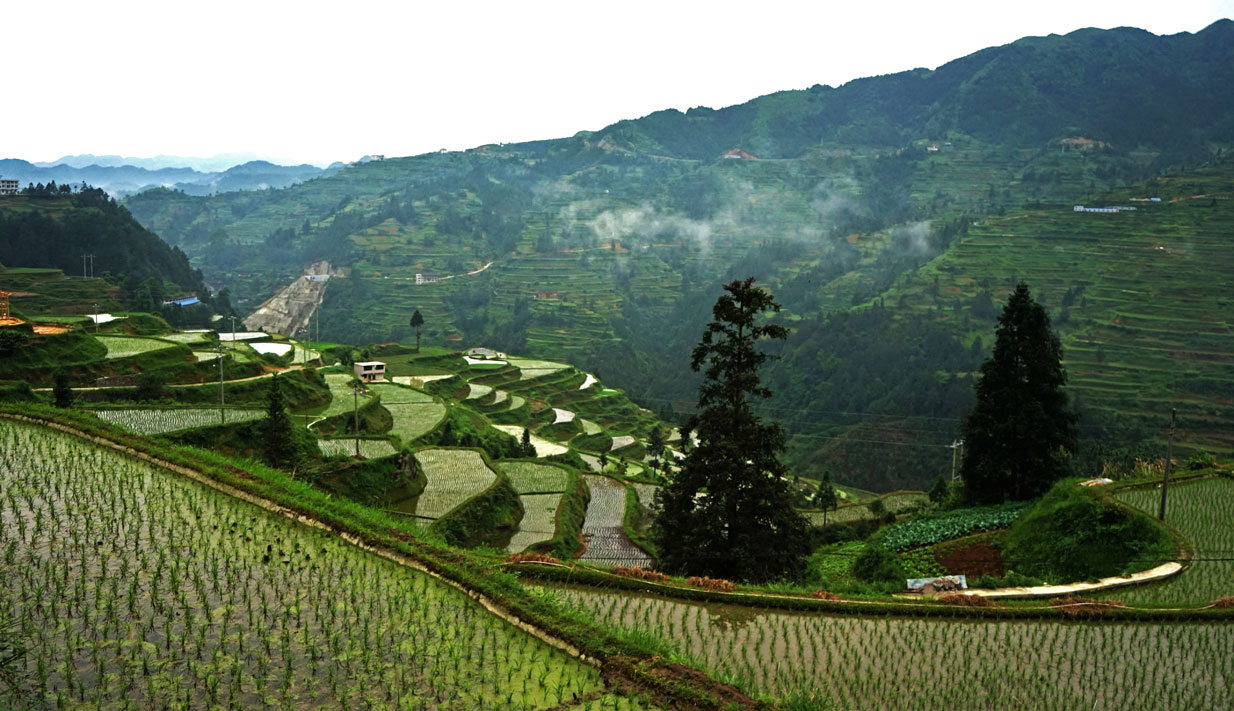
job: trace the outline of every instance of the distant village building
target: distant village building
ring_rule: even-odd
[[[937,144],[932,144],[926,147],[926,151],[931,153],[935,152],[939,152],[939,148]]]
[[[473,358],[491,360],[496,360],[505,359],[505,354],[485,347],[475,347],[467,350],[467,355]]]
[[[1098,213],[1116,213],[1124,211],[1135,211],[1137,208],[1133,206],[1122,206],[1092,207],[1086,207],[1082,205],[1074,205],[1073,212]]]
[[[416,273],[415,278],[415,284],[420,285],[438,283],[439,277],[435,274],[426,272],[424,273]]]
[[[185,307],[201,303],[197,297],[187,297],[183,298],[170,300],[164,302],[164,306],[172,306]]]
[[[735,148],[721,155],[721,159],[760,160],[755,156],[739,148]]]
[[[17,179],[0,177],[0,195],[14,195],[18,193],[20,189],[19,180]]]
[[[313,274],[311,275],[306,275],[306,278],[310,281],[328,281],[331,275],[325,274]]]
[[[544,291],[540,291],[536,292],[535,297],[537,300],[541,299],[558,298],[558,291],[553,290],[549,291],[548,290]]]
[[[366,157],[370,160],[368,161],[377,162],[386,160],[384,154],[371,154]]]
[[[384,380],[386,363],[378,361],[368,361],[364,362],[357,362],[353,364],[354,373],[357,378],[364,382],[370,382]]]

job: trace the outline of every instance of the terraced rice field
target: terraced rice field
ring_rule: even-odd
[[[471,450],[425,449],[417,452],[414,457],[427,478],[427,484],[417,501],[415,515],[420,518],[435,520],[442,517],[473,496],[485,490],[496,481],[497,476],[485,463],[480,454]]]
[[[1219,597],[1234,595],[1234,531],[1234,481],[1220,477],[1194,482],[1170,485],[1165,520],[1180,531],[1192,545],[1196,559],[1188,570],[1159,584],[1113,591],[1107,596],[1129,602],[1163,605],[1206,605]],[[1160,490],[1154,488],[1127,491],[1118,494],[1118,498],[1155,516],[1159,510]]]
[[[561,468],[555,465],[516,461],[509,461],[498,464],[507,476],[512,486],[518,494],[545,493],[560,493],[565,491],[569,481],[569,474]]]
[[[277,342],[256,342],[248,344],[257,352],[263,354],[272,354],[280,356],[284,356],[293,350],[293,345],[289,343]]]
[[[616,450],[633,445],[636,441],[634,437],[629,435],[620,435],[612,438],[612,444],[610,448],[610,451]]]
[[[563,495],[559,493],[554,494],[532,494],[520,495],[519,498],[524,510],[524,515],[519,525],[519,529],[512,537],[507,547],[509,553],[521,553],[533,544],[551,539],[555,534],[556,512]]]
[[[599,434],[604,430],[596,423],[589,420],[580,418],[580,423],[583,429],[583,433],[587,435]]]
[[[624,530],[623,523],[626,497],[624,484],[604,476],[596,475],[583,475],[591,494],[586,513],[582,531],[588,547],[579,560],[607,566],[640,566],[646,568],[652,567],[652,559],[630,541]]]
[[[141,408],[137,409],[102,409],[92,411],[99,419],[122,426],[138,434],[145,435],[153,435],[200,427],[219,425],[223,423],[230,423],[252,421],[264,417],[264,411],[256,409],[245,409],[225,408],[221,418],[219,408]]]
[[[216,360],[220,357],[220,353],[216,351],[194,351],[193,354],[199,362],[208,362]]]
[[[491,615],[464,594],[411,569],[357,549],[329,533],[309,528],[145,463],[58,432],[0,420],[0,618],[15,623],[8,632],[29,647],[16,668],[22,689],[40,708],[81,709],[427,709],[598,708],[644,709],[643,704],[605,695],[599,672]]]
[[[546,457],[567,452],[568,447],[549,441],[534,434],[530,434],[530,439],[531,443],[535,449],[537,457]],[[521,441],[522,435],[524,428],[518,425],[492,425],[497,429],[516,438]]]
[[[571,367],[567,364],[547,361],[522,358],[508,358],[508,364],[521,370],[531,369],[553,372],[566,369]]]
[[[323,376],[332,397],[331,402],[318,414],[323,417],[329,417],[353,411],[354,405],[351,387],[354,377],[348,373],[329,373]],[[359,403],[362,407],[372,395],[362,392],[359,399]]]
[[[211,340],[205,332],[183,332],[164,335],[159,337],[160,339],[188,345],[195,345],[209,343]]]
[[[554,416],[554,420],[553,424],[558,424],[571,422],[575,419],[575,415],[573,412],[559,408],[553,408]]]
[[[410,443],[434,429],[446,415],[446,407],[427,394],[410,388],[386,383],[370,383],[369,389],[381,396],[381,405],[391,413],[393,420],[391,434],[398,436],[404,444]]]
[[[127,358],[149,352],[170,348],[176,345],[166,341],[151,338],[107,336],[95,336],[107,349],[106,358],[111,359]]]
[[[470,383],[468,393],[465,399],[478,399],[487,395],[493,391],[493,387],[480,384]]]
[[[896,513],[927,505],[929,501],[928,495],[923,492],[896,492],[881,497],[887,510]],[[866,503],[854,503],[841,506],[834,510],[826,512],[826,524],[845,523],[860,520],[867,520],[873,518]],[[818,526],[824,525],[824,513],[820,511],[813,511],[804,513],[812,524]]]
[[[877,616],[842,617],[800,613],[765,612],[747,607],[695,604],[633,594],[557,588],[558,595],[606,625],[653,630],[712,673],[743,679],[759,691],[778,696],[805,688],[818,688],[839,709],[869,710],[935,708],[1123,711],[1127,709],[1221,709],[1234,707],[1234,625],[1223,623],[1113,623],[1109,622],[900,619]]]
[[[359,439],[360,456],[366,459],[374,459],[393,455],[396,451],[393,445],[387,440]],[[322,439],[317,441],[318,447],[324,456],[339,455],[354,456],[356,449],[356,439]]]
[[[654,508],[655,504],[655,494],[659,491],[660,486],[642,483],[630,483],[628,485],[634,488],[640,504],[649,509]]]

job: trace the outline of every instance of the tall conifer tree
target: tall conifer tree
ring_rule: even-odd
[[[964,425],[965,457],[962,469],[965,499],[971,503],[996,503],[1008,500],[1026,500],[1042,495],[1066,470],[1064,454],[1076,451],[1076,416],[1071,412],[1065,390],[1066,374],[1062,364],[1062,348],[1044,308],[1033,299],[1026,284],[1021,282],[1009,299],[999,319],[992,356],[981,366],[981,377],[975,386],[976,402]]]
[[[799,575],[809,549],[807,520],[793,509],[793,499],[779,456],[784,450],[784,433],[776,423],[762,423],[751,407],[751,397],[768,398],[771,391],[759,383],[758,367],[769,357],[755,347],[759,340],[787,338],[787,328],[773,324],[755,324],[764,311],[780,309],[767,291],[753,285],[753,278],[727,283],[713,310],[713,318],[692,354],[691,368],[706,375],[699,392],[698,411],[690,420],[684,434],[696,433],[698,441],[659,495],[660,511],[652,533],[665,570],[726,578],[762,581]]]

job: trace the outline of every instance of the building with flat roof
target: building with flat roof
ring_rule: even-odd
[[[0,195],[12,195],[17,194],[20,190],[19,180],[11,178],[6,178],[0,177]]]
[[[386,363],[378,361],[368,361],[364,362],[354,362],[353,367],[355,376],[363,382],[371,382],[385,379],[385,373]]]

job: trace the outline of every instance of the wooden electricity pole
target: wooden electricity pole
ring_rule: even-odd
[[[1176,416],[1176,409],[1172,409],[1171,416],[1171,422],[1167,448],[1167,455],[1165,465],[1162,488],[1159,513],[1159,520],[1164,521],[1166,513],[1168,484],[1172,461],[1172,444],[1175,432]]]
[[[225,414],[224,407],[225,403],[224,390],[224,372],[223,368],[224,350],[221,339],[217,346],[219,366],[219,379],[220,391],[219,396],[220,418],[220,425],[225,424]]]
[[[358,394],[362,386],[358,382],[353,385],[353,424],[355,432],[355,456],[358,460],[360,456],[359,439],[358,406]]]

